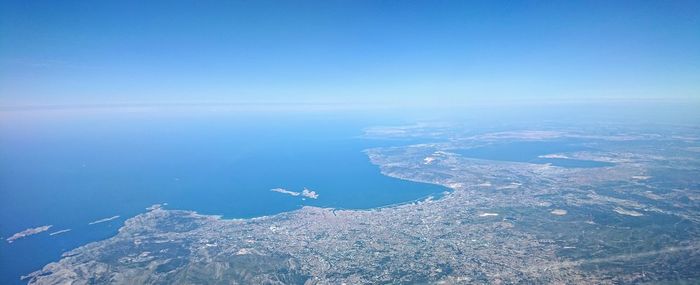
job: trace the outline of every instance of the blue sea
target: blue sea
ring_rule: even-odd
[[[411,182],[384,176],[362,151],[370,147],[408,144],[416,141],[388,140],[372,140],[361,138],[363,128],[376,124],[371,119],[359,120],[329,116],[277,116],[265,117],[221,115],[158,115],[133,113],[114,115],[84,115],[56,114],[44,116],[20,116],[0,123],[0,236],[0,284],[20,284],[19,277],[58,259],[61,253],[84,244],[113,236],[126,219],[145,211],[146,207],[156,203],[168,203],[168,209],[183,209],[232,218],[256,217],[294,210],[306,205],[341,208],[366,209],[439,195],[448,189],[435,185]],[[17,240],[10,244],[3,240],[17,232],[42,225],[54,225],[49,231]],[[299,192],[305,187],[318,192],[318,199],[307,199],[269,191],[278,187]],[[90,222],[117,215],[121,217],[110,221],[89,225]],[[48,233],[64,229],[72,231],[52,236]]]

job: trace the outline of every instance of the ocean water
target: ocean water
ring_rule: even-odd
[[[113,236],[125,219],[144,212],[146,207],[156,203],[168,203],[167,208],[193,210],[206,214],[216,214],[231,218],[243,218],[270,215],[297,209],[305,205],[328,207],[365,209],[424,198],[430,195],[439,195],[447,189],[440,186],[399,180],[382,175],[362,151],[368,147],[413,143],[409,141],[379,141],[359,138],[362,129],[373,122],[348,120],[344,118],[296,117],[259,118],[240,116],[155,116],[126,114],[118,116],[78,116],[26,118],[0,124],[0,236],[0,284],[21,284],[19,277],[59,258],[61,253],[84,244]],[[43,225],[54,225],[49,231],[17,240],[10,244],[4,240],[15,232]],[[269,191],[278,187],[299,192],[305,187],[318,192],[318,199],[306,199]],[[93,221],[117,215],[121,216],[111,221],[89,225]],[[72,231],[52,236],[48,233],[63,229]]]
[[[547,163],[556,166],[567,168],[590,168],[612,166],[612,163],[599,161],[585,160],[562,158],[540,158],[539,156],[543,155],[581,151],[590,151],[596,149],[583,145],[582,142],[570,139],[558,139],[549,141],[517,141],[504,143],[500,143],[468,149],[461,150],[457,153],[465,157],[503,161],[522,162],[538,164],[543,164]]]

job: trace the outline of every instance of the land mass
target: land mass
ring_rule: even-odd
[[[101,219],[94,221],[90,222],[89,225],[92,225],[106,222],[120,218],[120,216],[118,215],[117,215],[110,217]]]
[[[442,185],[453,189],[441,198],[369,210],[345,210],[311,207],[267,217],[248,219],[223,219],[194,212],[153,207],[147,212],[127,220],[116,236],[66,252],[62,258],[27,276],[30,284],[403,284],[409,283],[480,284],[506,283],[541,284],[700,283],[700,198],[697,181],[700,157],[687,149],[700,141],[697,136],[678,141],[665,140],[663,135],[625,130],[623,135],[609,135],[621,130],[599,128],[592,132],[543,131],[503,132],[455,137],[457,132],[417,125],[392,129],[371,128],[371,136],[423,138],[445,142],[368,149],[365,153],[383,174],[401,179]],[[557,140],[583,140],[597,148],[557,155],[581,159],[612,162],[612,167],[570,168],[520,162],[469,158],[459,155],[459,150],[501,142]],[[655,178],[643,180],[629,178],[641,175]],[[694,130],[681,129],[674,132],[694,134]],[[318,196],[313,191],[306,189],[309,196]],[[426,155],[435,158],[426,163]]]
[[[290,195],[293,196],[300,196],[312,199],[318,199],[319,195],[314,191],[311,190],[307,188],[305,188],[300,192],[291,191],[284,188],[274,188],[269,191]]]
[[[64,233],[71,231],[71,229],[65,229],[61,230],[49,233],[50,236],[52,236]]]
[[[10,237],[5,240],[9,243],[11,243],[15,241],[15,240],[23,238],[28,236],[35,235],[48,230],[53,226],[51,225],[44,225],[46,226],[42,226],[34,228],[30,228],[14,234]]]

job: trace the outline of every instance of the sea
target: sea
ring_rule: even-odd
[[[412,144],[413,140],[381,140],[364,138],[362,130],[379,122],[372,118],[360,120],[326,114],[317,116],[202,114],[155,114],[144,112],[74,114],[70,112],[55,111],[49,114],[18,114],[0,124],[0,284],[25,284],[19,277],[39,269],[46,264],[59,259],[62,253],[88,243],[114,236],[125,220],[146,211],[146,207],[158,203],[167,203],[166,209],[193,210],[203,214],[221,215],[226,218],[246,218],[272,215],[301,208],[306,205],[350,209],[368,209],[441,195],[448,189],[436,185],[406,181],[381,175],[378,166],[371,164],[363,150],[373,147]],[[7,243],[6,239],[18,231],[51,224],[50,230]],[[318,193],[318,199],[273,192],[274,187],[296,192],[307,188]],[[68,229],[71,231],[53,235],[49,233]]]

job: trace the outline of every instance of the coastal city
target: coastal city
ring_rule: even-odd
[[[249,219],[224,219],[156,205],[143,214],[128,219],[116,236],[66,252],[62,259],[24,277],[31,284],[181,284],[204,283],[251,284],[342,284],[435,283],[439,284],[586,283],[607,284],[657,282],[689,282],[700,280],[700,196],[696,177],[700,168],[699,135],[692,129],[676,128],[673,135],[635,129],[586,131],[548,129],[544,131],[519,130],[478,134],[468,134],[452,126],[416,126],[370,128],[365,131],[365,137],[414,137],[436,142],[366,149],[365,155],[385,176],[444,186],[444,193],[411,202],[366,210],[351,210],[311,207],[276,215]],[[525,163],[522,157],[492,159],[474,158],[494,148],[502,154],[499,147],[520,148],[520,156],[539,144],[560,145],[564,152],[536,154]],[[271,189],[276,192],[297,196],[301,193],[283,189]]]

